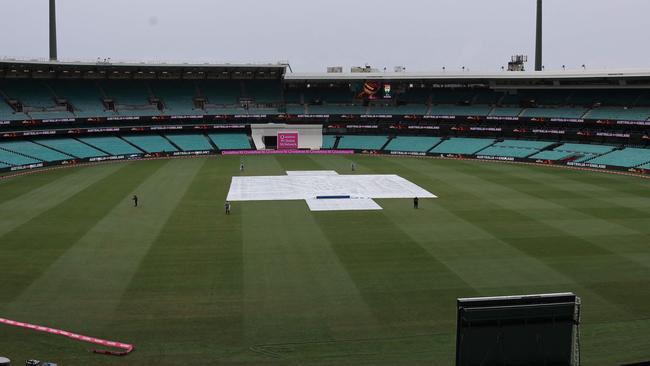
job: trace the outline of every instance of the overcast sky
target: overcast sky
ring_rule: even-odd
[[[497,71],[515,53],[528,54],[531,61],[527,68],[533,69],[534,52],[535,0],[376,0],[372,1],[336,0],[322,1],[308,0],[57,0],[59,58],[67,60],[94,60],[98,57],[129,61],[172,61],[234,63],[290,61],[294,71],[306,72],[325,71],[326,66],[340,65],[346,68],[367,63],[379,68],[403,65],[410,71],[439,71],[444,66],[451,70],[466,66],[473,71]],[[546,69],[578,68],[585,63],[589,69],[650,68],[650,0],[544,0],[545,47],[544,62]],[[43,58],[48,56],[48,0],[4,0],[0,14],[0,57]]]

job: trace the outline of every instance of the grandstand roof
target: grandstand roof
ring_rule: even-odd
[[[244,79],[271,79],[282,78],[288,65],[279,63],[275,64],[215,64],[205,63],[201,64],[181,63],[134,63],[112,62],[101,60],[94,62],[85,62],[81,61],[75,62],[5,59],[0,61],[0,77],[49,77],[55,78],[62,76],[73,78],[77,75],[81,77],[104,75],[116,75],[120,78],[138,77],[128,75],[148,74],[158,78],[168,75],[171,79],[178,75],[194,75],[190,78],[199,79],[203,78]]]
[[[284,76],[286,81],[315,81],[347,81],[370,80],[399,81],[419,81],[447,83],[455,82],[462,83],[525,83],[553,84],[554,82],[567,83],[572,81],[580,83],[613,83],[619,85],[624,85],[626,81],[639,81],[650,84],[650,69],[642,70],[623,70],[619,71],[613,70],[589,71],[544,71],[510,72],[506,71],[489,73],[467,72],[450,72],[452,71],[433,73],[407,72],[379,72],[369,73],[365,72],[351,73],[288,73]]]

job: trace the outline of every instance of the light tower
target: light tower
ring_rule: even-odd
[[[49,3],[49,54],[50,60],[55,61],[57,60],[57,50],[56,27],[56,7],[55,0],[50,0]]]
[[[542,0],[537,0],[537,6],[536,29],[536,36],[535,59],[535,71],[542,71],[542,64],[543,66],[542,59],[542,11],[543,7],[542,4]]]

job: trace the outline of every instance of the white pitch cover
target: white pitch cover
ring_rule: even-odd
[[[396,175],[339,175],[334,171],[293,171],[281,176],[241,176],[233,177],[227,199],[229,201],[260,201],[283,200],[306,200],[312,211],[339,210],[371,210],[382,209],[371,199],[376,198],[437,198],[436,196],[411,182]],[[317,199],[318,196],[349,196],[352,198],[324,199]]]

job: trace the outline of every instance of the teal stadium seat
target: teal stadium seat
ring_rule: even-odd
[[[465,154],[469,155],[474,154],[494,143],[494,140],[488,139],[462,138],[452,138],[442,142],[431,151],[432,153],[447,154]]]
[[[532,159],[550,160],[554,161],[563,160],[571,157],[575,155],[576,153],[561,151],[548,150],[546,151],[542,151],[530,157]]]
[[[238,133],[234,133],[232,134],[208,134],[209,137],[220,150],[238,150],[251,149],[251,145],[247,135]]]
[[[239,100],[242,96],[242,85],[240,81],[228,80],[202,80],[197,82],[197,86],[201,93],[201,96],[206,97],[209,105],[235,105],[239,103]]]
[[[71,156],[79,158],[86,158],[106,156],[106,154],[87,145],[77,140],[70,138],[65,138],[61,139],[54,139],[34,140],[38,143],[52,148],[63,152]]]
[[[184,151],[214,150],[212,146],[204,135],[167,135],[166,137],[176,145]]]
[[[12,142],[6,142],[0,143],[0,148],[38,159],[44,161],[51,162],[71,159],[74,158],[70,156],[29,141],[14,141]]]
[[[428,115],[438,115],[469,116],[487,116],[491,109],[491,107],[487,105],[458,106],[454,105],[435,105],[430,108]]]
[[[311,105],[307,106],[308,114],[336,114],[358,114],[360,115],[368,113],[368,107],[364,106],[356,105],[344,105],[329,104],[325,105]]]
[[[494,146],[501,147],[522,148],[540,150],[549,146],[553,144],[553,142],[544,141],[522,140],[505,140],[501,142],[497,142]]]
[[[56,82],[52,82],[48,85],[54,90],[57,97],[65,99],[74,107],[75,115],[82,118],[93,117],[109,117],[117,115],[113,111],[105,110],[102,101],[103,96],[98,88],[93,81],[83,80],[57,80]]]
[[[483,150],[482,150],[477,154],[481,155],[494,156],[504,157],[525,158],[539,151],[535,149],[521,148],[504,147],[494,146],[490,146]]]
[[[523,117],[553,118],[565,118],[578,119],[583,117],[587,109],[583,108],[561,107],[547,107],[543,108],[530,108],[524,109],[521,115]]]
[[[326,149],[333,149],[336,142],[336,136],[332,135],[324,135],[323,138],[323,148]]]
[[[294,115],[301,115],[306,113],[305,106],[303,105],[297,105],[293,104],[295,105],[287,105],[286,108],[286,113]]]
[[[345,135],[340,140],[338,145],[338,149],[346,149],[369,150],[379,150],[388,141],[386,136],[367,136]]]
[[[28,157],[20,155],[16,153],[0,149],[0,162],[7,164],[16,166],[32,164],[40,163],[41,161]]]
[[[489,116],[502,117],[518,117],[522,112],[522,108],[516,107],[494,107],[489,114]]]
[[[41,80],[23,79],[0,79],[0,89],[10,98],[17,99],[26,107],[48,108],[56,106],[55,97],[47,87],[45,83]]]
[[[136,148],[125,141],[117,137],[89,137],[87,138],[80,138],[80,140],[87,144],[95,147],[112,155],[142,154],[142,151]]]
[[[166,152],[172,152],[179,151],[174,146],[170,144],[168,140],[167,140],[161,136],[155,135],[138,135],[134,136],[124,136],[123,138],[127,141],[135,145],[144,151],[149,153]]]
[[[650,162],[650,149],[632,148],[626,148],[622,150],[616,150],[606,154],[593,158],[588,162],[592,164],[597,164],[610,165],[624,167],[635,167]]]
[[[8,121],[17,120],[26,120],[30,118],[24,113],[17,113],[13,110],[9,104],[5,103],[2,97],[0,97],[0,121],[4,120]]]
[[[150,83],[155,96],[161,99],[165,107],[164,114],[169,115],[202,115],[206,113],[203,109],[194,109],[194,99],[197,94],[196,86],[192,81],[182,80],[166,80],[164,81],[154,81]]]
[[[603,154],[611,151],[615,148],[613,146],[603,145],[582,144],[572,143],[566,143],[559,146],[553,150],[575,152],[582,153]]]
[[[371,106],[368,110],[368,114],[372,114],[379,115],[381,114],[386,115],[424,115],[427,110],[427,106],[423,105],[404,105],[400,106]]]
[[[428,137],[406,136],[398,136],[391,140],[384,150],[393,151],[416,152],[426,152],[442,140],[438,137]]]
[[[0,162],[0,169],[2,169],[10,167],[10,166],[11,165],[7,164]]]
[[[32,111],[27,114],[33,119],[38,119],[42,120],[51,119],[62,119],[75,118],[75,115],[73,113],[63,110],[58,111],[50,111],[36,112]]]
[[[622,120],[647,121],[650,117],[650,108],[634,108],[612,107],[600,107],[591,110],[584,118],[593,119]]]

